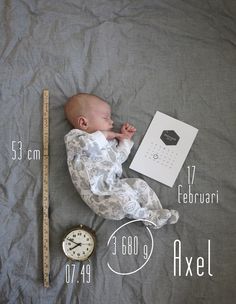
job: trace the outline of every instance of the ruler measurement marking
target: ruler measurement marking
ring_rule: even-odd
[[[43,218],[43,277],[44,287],[48,288],[49,286],[50,259],[49,254],[49,211],[48,213],[49,205],[49,185],[48,187],[49,181],[49,155],[48,151],[49,137],[49,91],[44,89],[43,94],[43,191],[42,196]]]

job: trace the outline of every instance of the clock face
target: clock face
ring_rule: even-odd
[[[93,252],[95,245],[95,238],[92,232],[90,232],[90,229],[84,226],[78,228],[76,228],[69,232],[64,239],[62,244],[63,250],[66,256],[71,259],[74,260],[83,261],[89,258]]]

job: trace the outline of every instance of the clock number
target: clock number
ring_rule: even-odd
[[[90,283],[91,279],[90,274],[90,264],[85,264],[87,265],[83,265],[82,268],[81,272],[82,278],[82,282],[85,283]]]
[[[75,278],[80,274],[82,283],[90,283],[91,281],[91,269],[90,264],[83,265],[79,274],[79,269],[77,268],[77,272],[76,270],[76,266],[77,267],[79,267],[79,264],[66,264],[65,281],[68,284],[78,283],[81,281]]]
[[[75,269],[76,265],[74,264],[66,264],[66,268],[65,279],[66,283],[69,284],[74,282]]]

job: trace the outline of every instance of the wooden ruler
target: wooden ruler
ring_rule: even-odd
[[[49,146],[49,91],[44,89],[43,94],[43,191],[42,196],[43,218],[43,277],[44,287],[48,288],[49,286],[50,259],[49,250]]]

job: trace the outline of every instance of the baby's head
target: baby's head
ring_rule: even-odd
[[[113,123],[111,119],[111,109],[107,102],[98,97],[97,96],[85,93],[80,93],[73,96],[69,98],[69,99],[65,105],[64,109],[66,117],[71,124],[76,128],[87,132],[88,133],[92,133],[96,131],[107,131],[112,129]]]

